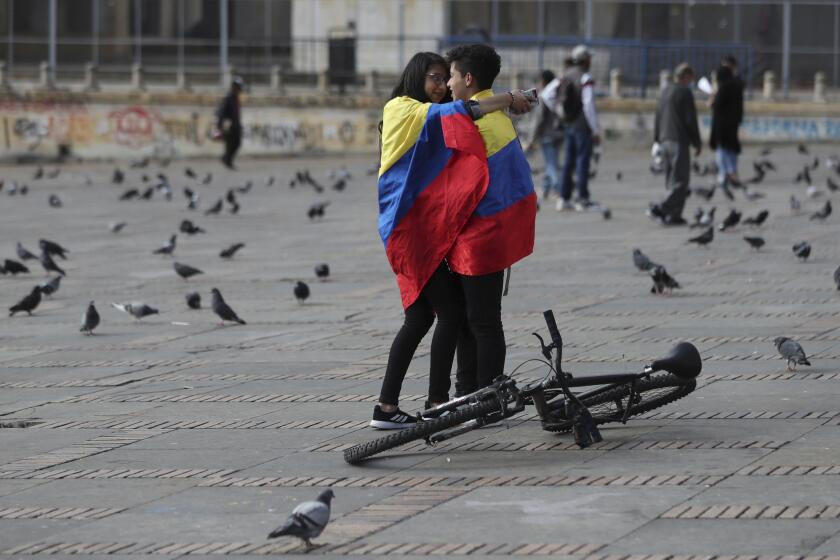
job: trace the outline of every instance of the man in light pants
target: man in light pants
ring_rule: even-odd
[[[682,215],[686,200],[689,194],[690,166],[690,147],[694,147],[695,157],[699,157],[702,149],[697,118],[695,102],[690,86],[694,78],[694,72],[688,64],[682,63],[674,70],[674,82],[667,87],[660,96],[656,112],[654,128],[654,143],[660,145],[666,173],[666,187],[669,192],[665,199],[657,204],[651,204],[647,214],[664,225],[686,225]]]

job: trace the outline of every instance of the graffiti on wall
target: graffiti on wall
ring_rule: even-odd
[[[216,123],[212,109],[191,107],[92,104],[20,103],[0,103],[0,156],[40,153],[52,155],[58,145],[68,145],[74,154],[84,157],[114,157],[215,155],[221,147],[210,139]],[[351,110],[325,112],[318,109],[253,108],[250,112],[247,105],[243,110],[243,153],[266,154],[282,154],[318,151],[368,151],[376,146],[378,139],[376,128],[378,114]]]

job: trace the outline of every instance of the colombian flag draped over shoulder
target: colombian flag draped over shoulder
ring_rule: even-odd
[[[512,123],[508,116],[501,111],[488,114],[476,121],[486,149],[490,178],[489,185],[475,212],[462,230],[447,256],[447,260],[451,269],[460,274],[473,276],[487,274],[503,270],[531,253],[534,246],[537,197],[534,190],[531,171]],[[480,99],[493,95],[492,91],[485,90],[475,95],[472,99]]]
[[[386,104],[383,115],[382,148],[378,185],[379,203],[379,232],[385,247],[388,259],[396,275],[404,308],[410,307],[455,242],[458,235],[475,211],[488,186],[489,172],[484,143],[464,104],[459,101],[443,104],[422,103],[408,97],[397,97]]]

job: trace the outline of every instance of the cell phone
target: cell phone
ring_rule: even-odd
[[[533,103],[537,101],[538,99],[537,92],[536,88],[533,88],[523,91],[523,95],[528,99],[528,101]]]

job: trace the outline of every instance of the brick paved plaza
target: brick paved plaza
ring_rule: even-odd
[[[112,165],[66,166],[57,179],[31,180],[33,167],[1,168],[7,186],[0,194],[0,258],[15,258],[15,241],[36,252],[40,237],[56,240],[71,250],[60,290],[33,313],[0,320],[0,557],[63,556],[161,557],[246,556],[301,552],[298,541],[265,539],[298,502],[314,498],[325,486],[334,488],[333,519],[313,556],[554,556],[573,560],[667,558],[819,558],[840,554],[840,297],[831,277],[840,260],[836,214],[822,224],[807,219],[828,197],[809,199],[791,180],[804,163],[832,154],[832,146],[813,146],[811,157],[780,146],[770,156],[780,169],[755,189],[768,195],[759,201],[713,199],[719,220],[734,206],[751,215],[766,207],[771,216],[759,233],[768,243],[757,253],[742,240],[749,228],[718,234],[708,250],[686,244],[688,228],[663,229],[644,217],[645,204],[663,194],[662,178],[650,175],[646,152],[607,147],[592,194],[613,209],[609,222],[597,214],[557,213],[546,203],[538,216],[536,252],[513,270],[510,295],[503,300],[508,370],[539,353],[530,332],[543,331],[542,310],[553,308],[566,344],[565,365],[575,375],[636,371],[681,339],[697,344],[705,361],[696,392],[628,424],[603,427],[604,442],[580,451],[568,436],[542,432],[531,408],[505,425],[475,431],[435,448],[412,444],[355,467],[343,463],[342,449],[377,435],[368,425],[392,339],[403,318],[398,292],[377,235],[375,180],[366,174],[371,157],[344,160],[354,176],[344,192],[287,186],[295,170],[307,168],[327,186],[327,172],[343,162],[305,159],[242,161],[239,173],[223,172],[217,162],[190,162],[200,176],[212,170],[214,181],[205,187],[183,176],[184,162],[165,168],[175,191],[172,203],[156,193],[151,200],[118,201],[119,195],[159,169],[128,170],[125,184],[111,185]],[[652,296],[648,275],[635,271],[630,255],[635,246],[663,265],[684,286],[670,297]],[[414,413],[425,399],[428,338],[410,368],[401,406]],[[47,278],[36,261],[30,274],[0,277],[4,310]],[[771,341],[782,334],[800,341],[814,364],[789,373]],[[203,215],[227,189],[249,181],[255,186],[239,197],[240,214]],[[220,327],[208,304],[214,286],[248,324]],[[179,237],[174,259],[152,254],[188,217],[208,233]],[[161,311],[138,322],[110,306],[109,302],[145,302]],[[92,298],[103,320],[93,337],[79,333],[79,318]],[[190,213],[180,189],[189,184],[201,194],[200,211]],[[205,271],[186,282],[174,275],[173,260]],[[790,246],[805,239],[814,246],[810,260],[798,263]],[[291,293],[296,280],[309,282],[313,296],[299,305]],[[305,217],[310,203],[331,200],[322,222]],[[200,291],[203,309],[191,312],[183,301],[187,291]],[[315,281],[313,267],[324,261],[333,271],[328,282]],[[236,241],[247,245],[229,262],[217,253]],[[30,185],[27,197],[6,195],[11,180]],[[741,171],[748,178],[759,147],[748,148]],[[543,370],[526,365],[517,376],[524,381],[543,376]],[[794,192],[804,205],[801,215],[791,215],[788,199]],[[822,189],[827,172],[822,163],[813,180]],[[109,233],[108,222],[127,221],[120,234]],[[60,195],[63,208],[48,207],[47,196]],[[693,183],[708,186],[712,178],[694,176]],[[685,215],[689,219],[698,203],[693,197]]]

